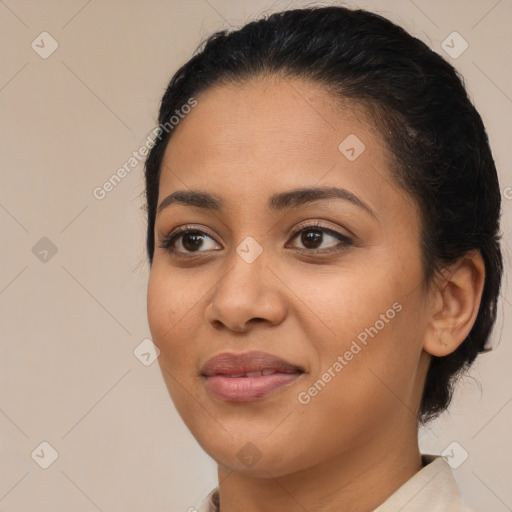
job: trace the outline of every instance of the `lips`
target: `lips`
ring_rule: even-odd
[[[270,371],[284,373],[289,373],[304,372],[301,368],[285,361],[285,360],[264,352],[253,351],[238,354],[232,353],[222,353],[208,360],[201,370],[201,373],[206,376],[221,375],[227,375],[240,376],[244,374],[256,372]]]
[[[201,369],[201,374],[205,379],[206,387],[211,394],[221,400],[231,402],[246,402],[261,399],[281,388],[289,385],[304,373],[303,369],[280,358],[264,352],[254,351],[242,353],[224,353],[211,358]]]

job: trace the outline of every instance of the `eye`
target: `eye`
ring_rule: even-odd
[[[329,228],[320,226],[319,223],[303,226],[293,233],[292,240],[297,238],[306,249],[298,248],[308,252],[318,251],[326,253],[343,250],[345,248],[353,244],[352,240],[347,236],[339,232]],[[330,240],[336,242],[327,247],[322,247],[323,243]]]
[[[213,238],[203,231],[195,228],[184,227],[180,227],[162,239],[159,247],[172,253],[183,254],[200,252],[196,249],[205,248],[204,240],[208,239],[213,240]],[[206,249],[210,249],[214,248],[215,244],[210,244],[210,248],[206,243]],[[176,242],[179,241],[178,247],[176,247]]]

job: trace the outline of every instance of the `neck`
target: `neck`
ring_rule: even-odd
[[[274,477],[268,471],[268,478],[257,478],[232,472],[220,466],[218,470],[220,498],[220,512],[275,512],[285,510],[289,512],[371,512],[381,504],[403,484],[421,469],[422,463],[418,446],[416,424],[415,426],[392,431],[384,435],[375,436],[378,442],[368,442],[354,450],[341,453],[312,467],[280,477]]]

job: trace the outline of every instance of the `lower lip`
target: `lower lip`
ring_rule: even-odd
[[[287,386],[300,376],[300,373],[276,373],[271,375],[250,377],[228,377],[221,375],[217,375],[206,377],[206,388],[217,398],[224,401],[235,402],[247,402],[261,399],[283,387]]]

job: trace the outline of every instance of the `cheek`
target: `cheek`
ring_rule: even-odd
[[[309,305],[313,314],[308,314],[306,337],[316,353],[316,360],[308,382],[309,386],[321,380],[311,392],[317,404],[327,404],[330,399],[344,410],[357,411],[361,404],[371,404],[375,411],[390,400],[396,400],[393,394],[412,389],[422,348],[422,334],[425,328],[425,318],[422,313],[421,292],[418,286],[411,294],[411,289],[418,279],[419,271],[402,272],[400,263],[385,265],[381,259],[381,264],[355,271],[353,266],[345,272],[338,269],[330,274],[300,280],[303,300]]]
[[[163,351],[169,345],[178,344],[184,335],[185,338],[193,335],[193,331],[187,335],[187,324],[193,321],[197,326],[197,316],[202,298],[205,290],[195,290],[193,281],[181,279],[179,275],[170,276],[168,271],[153,267],[149,278],[147,294],[147,313],[149,326],[153,337],[153,342]]]
[[[303,320],[308,317],[308,332],[306,336],[320,353],[340,352],[349,348],[351,341],[359,335],[362,341],[372,335],[368,331],[372,333],[389,331],[389,325],[393,323],[404,297],[405,281],[399,278],[400,272],[381,260],[379,265],[366,265],[363,261],[356,265],[326,269],[305,275],[298,271],[288,279],[290,283],[300,283],[293,290],[304,306]],[[303,305],[297,304],[302,309]]]
[[[317,452],[324,453],[338,449],[342,451],[368,441],[387,425],[396,425],[396,418],[408,417],[415,406],[417,371],[421,350],[419,345],[410,334],[408,313],[405,306],[379,330],[373,331],[351,327],[354,333],[361,332],[365,333],[365,344],[355,335],[338,339],[337,345],[323,346],[319,370],[297,391],[301,392],[299,410],[301,422],[295,426],[294,436],[313,436]],[[375,319],[371,325],[375,328]]]
[[[153,267],[148,284],[147,304],[148,322],[153,342],[160,351],[158,361],[164,381],[172,399],[180,413],[184,406],[182,402],[187,400],[187,393],[183,391],[182,383],[189,382],[197,365],[198,350],[197,343],[197,333],[202,321],[199,317],[202,305],[201,300],[205,292],[196,293],[190,282],[184,282],[177,277],[170,278],[167,272],[157,272]]]
[[[173,295],[170,291],[165,280],[159,276],[159,273],[152,269],[149,280],[147,294],[147,310],[148,322],[153,341],[161,351],[163,347],[163,341],[170,326],[170,320],[178,314]]]
[[[153,342],[160,351],[158,361],[163,378],[171,398],[181,416],[185,420],[188,414],[187,412],[190,407],[190,396],[183,387],[182,383],[188,382],[192,376],[191,368],[195,368],[195,361],[197,346],[193,343],[198,325],[197,315],[199,310],[193,307],[199,307],[198,302],[203,294],[196,294],[192,288],[176,276],[169,277],[169,273],[153,265],[148,283],[147,298],[147,310],[148,322]]]

